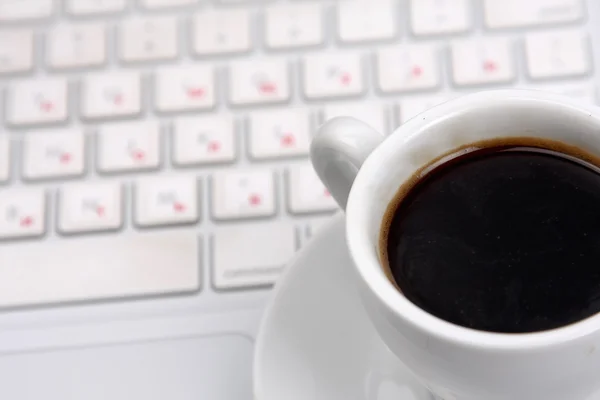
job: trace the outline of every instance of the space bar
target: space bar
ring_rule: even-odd
[[[192,232],[172,232],[157,234],[141,234],[133,236],[75,238],[49,242],[4,243],[0,245],[0,308],[59,303],[181,293],[196,291],[200,288],[199,237]]]

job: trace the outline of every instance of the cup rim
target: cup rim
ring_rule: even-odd
[[[523,333],[502,333],[476,330],[451,323],[437,317],[421,309],[401,294],[393,284],[382,274],[379,259],[372,254],[373,248],[378,246],[368,234],[366,227],[369,221],[368,212],[375,182],[379,182],[378,177],[381,173],[380,164],[381,160],[392,156],[400,145],[412,137],[419,134],[452,113],[463,112],[474,105],[478,107],[493,106],[496,101],[518,101],[527,100],[541,105],[550,105],[579,113],[582,118],[593,118],[600,132],[600,112],[596,108],[561,95],[541,91],[522,89],[509,89],[480,92],[463,96],[438,105],[422,113],[408,121],[394,131],[385,141],[385,146],[378,146],[360,168],[350,192],[346,209],[346,238],[350,254],[361,278],[375,297],[397,318],[426,334],[447,342],[489,350],[530,350],[555,344],[564,343],[600,330],[600,313],[562,327],[543,331]]]

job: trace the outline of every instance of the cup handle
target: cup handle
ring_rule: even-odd
[[[341,208],[345,210],[349,193],[355,178],[362,164],[369,155],[384,140],[384,135],[376,131],[366,123],[350,117],[336,117],[323,124],[311,144],[311,158],[313,166],[321,180]]]

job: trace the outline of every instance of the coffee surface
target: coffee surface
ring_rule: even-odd
[[[533,332],[561,327],[588,317],[600,311],[600,175],[586,166],[559,156],[529,151],[486,149],[459,158],[436,168],[414,186],[392,212],[387,234],[387,256],[389,271],[397,286],[408,299],[422,309],[449,322],[478,330],[511,333]]]

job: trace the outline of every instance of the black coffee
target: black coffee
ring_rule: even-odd
[[[398,205],[391,205],[382,235],[391,278],[406,297],[425,311],[452,323],[479,330],[510,333],[532,332],[560,327],[583,319],[600,311],[600,175],[582,164],[557,155],[517,149],[510,150],[504,146],[469,153],[435,168],[396,200]]]

